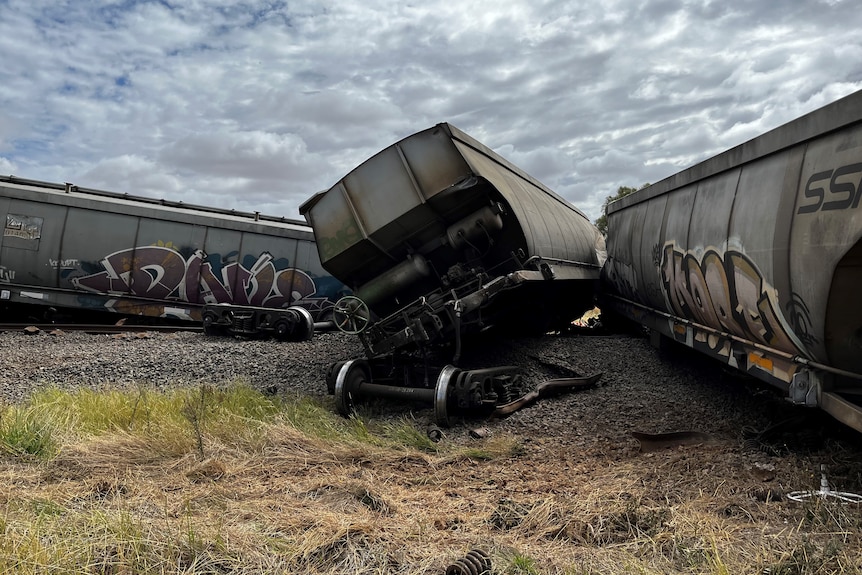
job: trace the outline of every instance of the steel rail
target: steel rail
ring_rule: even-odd
[[[17,331],[22,331],[29,327],[37,328],[41,331],[49,332],[56,330],[74,332],[72,331],[101,334],[143,332],[163,332],[168,333],[189,331],[194,332],[202,332],[202,326],[198,325],[182,326],[152,325],[122,325],[100,324],[81,324],[71,323],[55,324],[33,323],[0,323],[0,332]]]

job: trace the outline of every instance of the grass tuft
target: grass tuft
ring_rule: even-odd
[[[56,424],[35,410],[30,408],[11,406],[2,406],[0,410],[0,453],[6,453],[14,456],[47,459],[53,456],[59,447],[56,438]]]

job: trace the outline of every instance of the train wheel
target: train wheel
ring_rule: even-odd
[[[334,395],[335,391],[336,380],[339,373],[341,369],[345,362],[341,361],[342,362],[337,362],[331,365],[327,371],[326,380],[327,391],[329,395]]]
[[[287,340],[293,331],[289,322],[284,319],[280,319],[275,323],[273,327],[274,333],[277,339],[282,340]]]
[[[203,314],[202,321],[203,331],[206,336],[221,336],[225,334],[224,327],[216,325],[217,318],[216,314],[209,312]]]
[[[314,320],[310,312],[305,308],[297,306],[293,306],[287,309],[299,315],[300,321],[295,325],[292,340],[295,341],[308,341],[312,339],[314,334]]]
[[[367,363],[361,360],[351,360],[344,363],[340,368],[336,377],[334,392],[336,408],[341,415],[346,417],[353,413],[355,405],[359,398],[359,389],[362,384],[370,381],[369,369]]]
[[[335,325],[340,331],[350,334],[358,334],[364,331],[370,322],[371,315],[367,304],[357,297],[353,296],[343,296],[335,305],[332,312]]]
[[[448,405],[450,397],[450,383],[456,380],[458,376],[462,374],[461,370],[451,365],[446,365],[443,369],[438,377],[435,388],[434,405],[434,411],[435,423],[440,427],[449,427]]]

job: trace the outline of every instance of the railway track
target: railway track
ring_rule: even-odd
[[[57,330],[70,332],[74,331],[95,334],[108,334],[142,332],[161,332],[165,333],[178,332],[202,332],[202,327],[198,325],[180,326],[156,325],[134,325],[63,323],[46,324],[40,323],[0,323],[0,332],[19,331],[36,328],[40,331],[48,332]]]

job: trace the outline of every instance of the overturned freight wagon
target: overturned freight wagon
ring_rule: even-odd
[[[260,333],[264,328],[281,337],[309,338],[316,320],[345,292],[344,286],[321,268],[310,227],[301,221],[199,206],[6,176],[0,178],[0,220],[4,226],[0,241],[0,305],[8,317],[25,308],[41,316],[47,310],[91,318],[96,311],[151,319],[160,318],[204,323],[206,330],[239,333]]]
[[[857,92],[624,198],[608,206],[608,259],[603,271],[603,312],[617,312],[650,328],[657,337],[672,338],[786,391],[793,402],[820,407],[851,427],[862,431],[862,306],[858,301],[862,280],[862,92]]]
[[[492,407],[515,393],[508,384],[517,379],[507,367],[465,371],[457,367],[466,339],[493,328],[535,333],[565,326],[592,306],[604,250],[604,238],[579,210],[482,144],[449,124],[440,124],[401,140],[364,162],[328,190],[311,197],[299,210],[314,230],[322,266],[353,290],[353,295],[340,300],[333,310],[336,327],[360,336],[368,358],[333,365],[327,382],[341,412],[348,413],[361,395],[413,398],[433,402],[438,421],[445,425],[450,411]]]

